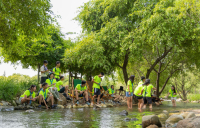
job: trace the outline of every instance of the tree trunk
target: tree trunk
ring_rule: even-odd
[[[159,84],[160,76],[160,72],[157,73],[156,88],[156,96],[159,97],[160,96],[159,91]]]
[[[126,67],[127,67],[128,63],[128,61],[129,53],[126,53],[124,60],[123,67],[122,67],[124,79],[127,86],[128,79],[128,75]]]
[[[40,69],[40,64],[38,64],[38,85],[40,85],[40,75],[39,77]]]

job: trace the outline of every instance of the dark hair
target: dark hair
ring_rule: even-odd
[[[31,85],[29,89],[27,90],[30,90],[35,87],[37,86],[35,85]]]
[[[58,61],[57,60],[56,65],[61,63],[59,62],[61,61]]]
[[[86,83],[87,82],[83,80],[82,83],[82,85]]]
[[[50,71],[49,76],[52,74],[53,74],[55,73],[51,72]]]
[[[46,61],[45,59],[43,63],[48,63],[47,59]]]
[[[60,76],[60,81],[63,77],[64,79],[64,76]]]
[[[104,75],[104,73],[102,72],[99,74]]]
[[[112,87],[113,86],[114,88],[114,85],[112,85],[111,84],[111,89]]]
[[[174,88],[173,92],[174,90],[174,93],[176,93],[175,86],[174,85],[170,86]]]
[[[42,86],[43,87],[47,85],[47,83],[43,83]]]
[[[135,75],[131,75],[129,78],[129,81],[130,79],[133,84],[135,76]]]
[[[150,83],[150,79],[146,79],[143,85],[151,84]]]
[[[145,79],[144,75],[143,77],[142,75],[141,80]]]

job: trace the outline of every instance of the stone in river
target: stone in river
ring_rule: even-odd
[[[165,123],[165,127],[171,127],[176,123],[179,121],[184,119],[183,116],[179,115],[173,115],[171,116],[167,119]]]
[[[200,128],[200,117],[192,117],[194,118],[190,118],[179,121],[177,125],[177,128]]]
[[[143,116],[142,119],[142,128],[145,128],[151,125],[155,125],[159,127],[162,127],[162,125],[158,117],[159,116],[153,115],[146,115],[148,116]]]
[[[138,121],[138,119],[136,118],[131,118],[131,121]]]
[[[194,112],[192,112],[188,113],[188,115],[184,118],[186,119],[191,118],[196,116]]]
[[[119,113],[119,114],[123,116],[127,116],[128,114],[129,113],[125,110],[123,110],[123,111]]]

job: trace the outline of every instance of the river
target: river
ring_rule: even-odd
[[[43,109],[33,110],[36,112],[28,113],[24,111],[18,111],[0,112],[0,128],[64,128],[62,127],[69,128],[124,128],[128,127],[133,128],[141,128],[142,118],[142,116],[146,115],[159,114],[164,110],[167,110],[168,112],[173,111],[177,111],[197,109],[200,108],[200,104],[196,103],[189,103],[177,102],[177,107],[172,107],[171,102],[167,101],[165,101],[162,105],[158,107],[154,106],[152,111],[151,112],[148,108],[139,112],[136,105],[132,110],[128,110],[126,106],[113,107],[109,108],[88,108],[66,109],[61,109],[47,110]],[[125,117],[126,116],[120,116],[119,113],[123,110],[127,110],[129,114]],[[124,121],[125,118],[136,118],[139,120],[137,121]],[[162,119],[161,121],[163,124],[166,119]]]

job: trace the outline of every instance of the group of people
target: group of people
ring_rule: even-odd
[[[141,77],[141,81],[139,82],[137,87],[134,90],[133,88],[135,75],[131,75],[128,82],[126,91],[127,103],[128,108],[132,108],[133,102],[132,104],[133,98],[134,95],[138,101],[138,109],[146,108],[147,103],[149,104],[149,108],[152,109],[152,102],[155,102],[157,106],[158,104],[159,106],[159,100],[156,96],[156,91],[152,94],[152,90],[156,90],[157,89],[150,83],[150,79],[145,79],[145,77],[143,76]],[[176,106],[176,100],[177,92],[174,86],[172,86],[167,96],[171,95],[171,99],[173,106]]]

